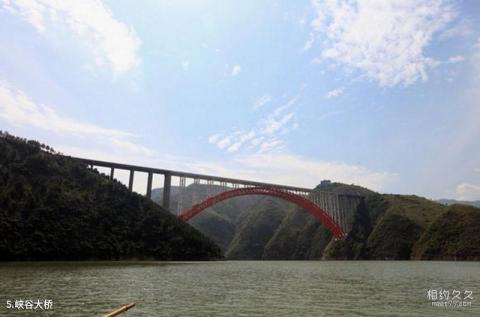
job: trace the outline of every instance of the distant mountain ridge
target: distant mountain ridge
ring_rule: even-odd
[[[450,199],[440,199],[436,201],[438,202],[445,205],[452,205],[456,204],[467,205],[476,207],[480,208],[480,200],[470,201],[466,201]]]

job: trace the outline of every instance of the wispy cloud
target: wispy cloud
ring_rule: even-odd
[[[344,91],[344,87],[341,87],[337,88],[328,92],[327,93],[325,97],[328,99],[334,98],[340,96]]]
[[[210,136],[209,135],[208,142],[211,144],[216,144],[219,139],[221,136],[221,134],[219,133],[215,133],[217,134],[214,134]]]
[[[291,184],[300,186],[311,187],[317,185],[321,180],[326,179],[347,183],[359,184],[375,190],[382,190],[396,180],[398,175],[394,173],[373,171],[361,165],[353,165],[341,162],[313,160],[296,155],[285,153],[260,153],[241,157],[236,159],[242,170],[248,170],[255,171],[256,175],[250,177],[283,184]]]
[[[424,52],[436,34],[446,30],[448,26],[458,15],[453,5],[446,1],[438,0],[417,1],[413,0],[367,1],[352,1],[338,0],[329,1],[311,0],[316,16],[312,24],[314,31],[323,35],[325,39],[320,55],[316,62],[332,61],[349,69],[357,69],[369,78],[376,81],[382,86],[409,85],[419,80],[428,80],[427,71],[438,64],[434,59],[426,56]]]
[[[296,102],[299,97],[294,97],[284,104],[272,110],[267,116],[262,118],[256,122],[255,126],[247,130],[237,130],[227,133],[216,133],[208,137],[208,142],[229,153],[234,153],[239,151],[243,146],[248,145],[247,149],[256,151],[261,153],[274,151],[278,152],[285,148],[284,142],[280,137],[298,128],[298,123],[294,121],[295,111],[290,109]],[[257,99],[264,103],[272,97],[266,96]]]
[[[164,158],[155,161],[151,158],[137,163],[164,167],[166,163],[168,168],[182,170],[199,173],[266,182],[311,188],[319,184],[321,180],[328,179],[349,184],[357,184],[378,191],[384,191],[397,181],[398,174],[385,171],[375,171],[364,166],[335,161],[321,161],[287,153],[266,152],[242,155],[231,158],[224,158],[220,161],[201,161],[187,158],[171,160]]]
[[[303,49],[302,47],[302,51],[307,51],[313,46],[315,39],[315,34],[312,32],[310,32],[308,38],[305,43]]]
[[[443,40],[453,38],[465,37],[470,35],[474,33],[474,28],[473,23],[470,19],[464,18],[460,18],[457,22],[450,27],[448,28],[440,34],[439,33],[439,38]]]
[[[272,100],[272,96],[268,94],[266,94],[262,96],[258,98],[257,98],[253,106],[253,109],[256,110],[262,107],[268,103]]]
[[[273,114],[269,115],[267,119],[265,121],[263,131],[264,133],[269,135],[273,134],[278,131],[292,120],[294,115],[294,111],[283,114],[277,115]]]
[[[241,71],[241,66],[237,64],[238,65],[234,65],[231,71],[231,76],[237,76]]]
[[[189,69],[190,67],[190,62],[189,60],[185,60],[182,64],[182,67],[185,71]]]
[[[226,148],[230,143],[231,145],[231,137],[227,136],[228,137],[225,137],[219,140],[216,144],[220,149]]]
[[[256,134],[256,132],[252,130],[246,133],[236,133],[236,141],[227,148],[227,152],[232,153],[237,152],[240,148],[245,142],[254,138]]]
[[[111,138],[110,141],[113,146],[119,149],[124,150],[128,152],[133,153],[140,155],[145,155],[150,156],[154,155],[155,152],[151,150],[146,147],[124,139],[118,138]]]
[[[0,118],[13,125],[19,127],[28,127],[52,132],[66,136],[95,138],[103,141],[111,146],[139,154],[152,155],[153,152],[145,147],[134,143],[129,140],[135,135],[121,130],[106,128],[59,114],[54,108],[48,106],[35,103],[31,98],[22,91],[14,87],[5,81],[0,81]]]
[[[105,66],[111,69],[115,76],[125,73],[139,64],[140,59],[137,53],[141,43],[134,31],[123,23],[115,19],[112,13],[100,0],[84,0],[80,1],[70,0],[55,1],[43,0],[31,0],[27,1],[17,0],[0,0],[3,4],[3,8],[23,19],[30,24],[41,34],[55,33],[61,35],[68,31],[81,41],[83,46],[92,53],[91,60],[88,64],[88,69]]]
[[[269,152],[273,150],[278,150],[276,151],[283,149],[285,146],[283,141],[277,138],[272,138],[272,139],[265,141],[260,144],[259,149],[257,153],[261,154],[262,153]]]
[[[464,57],[460,55],[455,55],[457,56],[453,56],[448,59],[448,63],[457,63],[462,62],[466,59]]]
[[[456,199],[461,200],[480,200],[480,186],[472,184],[466,183],[462,183],[456,187]]]

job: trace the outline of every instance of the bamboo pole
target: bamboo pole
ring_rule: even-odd
[[[135,303],[130,303],[132,304],[129,304],[122,306],[114,311],[110,313],[103,316],[104,317],[113,317],[118,315],[126,311],[135,306]]]

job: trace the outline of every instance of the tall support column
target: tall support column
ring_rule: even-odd
[[[170,206],[170,200],[171,182],[171,175],[169,174],[165,174],[164,177],[163,197],[163,207],[168,210],[169,210]]]
[[[334,202],[334,210],[335,218],[338,219],[339,219],[341,214],[340,203],[340,199],[338,194],[335,194],[334,198],[333,196]],[[343,229],[345,230],[344,226]]]
[[[114,169],[115,168],[111,167],[110,176],[110,180],[112,180],[113,182],[114,176]]]
[[[177,214],[183,210],[184,206],[184,198],[185,200],[184,194],[184,190],[186,186],[186,180],[185,176],[180,176],[179,179],[179,190],[177,196],[177,208],[176,210]]]
[[[153,174],[154,173],[150,172],[148,174],[147,186],[146,193],[146,197],[149,199],[151,199],[152,183],[153,178]]]
[[[133,189],[134,174],[134,170],[132,170],[134,169],[130,170],[129,183],[129,187],[128,187],[131,192]]]

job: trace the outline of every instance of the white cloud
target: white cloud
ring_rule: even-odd
[[[275,138],[268,140],[261,143],[259,147],[259,149],[257,153],[261,154],[262,153],[282,150],[285,146],[283,141],[279,139]]]
[[[250,143],[252,144],[250,145],[257,146],[266,138],[262,136],[261,136],[259,137],[258,137],[254,139],[252,139]]]
[[[321,180],[328,179],[349,184],[354,183],[378,191],[383,191],[395,182],[399,178],[396,173],[372,170],[364,166],[358,165],[353,165],[342,162],[316,160],[286,153],[272,152],[236,156],[232,159],[224,158],[220,161],[201,161],[190,159],[179,159],[171,160],[164,158],[154,161],[150,158],[146,163],[138,162],[138,164],[147,164],[151,166],[160,166],[164,168],[183,170],[190,172],[236,178],[310,188],[319,184]],[[137,164],[135,161],[130,164]]]
[[[344,91],[344,87],[340,87],[340,88],[335,89],[328,92],[327,91],[326,98],[329,99],[334,98],[340,96]]]
[[[363,166],[357,165],[352,165],[341,162],[331,162],[308,159],[295,155],[283,153],[265,153],[246,156],[237,159],[240,165],[240,170],[251,170],[257,172],[250,177],[259,178],[263,180],[283,184],[290,184],[299,186],[312,187],[316,185],[323,179],[329,179],[333,181],[358,184],[378,191],[382,190],[388,185],[397,179],[397,174],[394,173],[373,171]]]
[[[289,133],[294,130],[296,130],[299,126],[298,122],[294,122],[294,123],[281,129],[280,135],[284,135]]]
[[[220,140],[221,135],[219,134],[212,135],[209,139],[209,143],[214,144],[221,149],[225,149],[229,153],[233,153],[238,151],[244,143],[254,138],[256,134],[256,132],[252,130],[248,132],[238,131],[234,133],[221,139]]]
[[[359,1],[334,0],[328,1],[312,0],[312,5],[315,11],[316,17],[312,24],[313,29],[325,37],[320,57],[316,61],[332,61],[344,66],[348,69],[355,69],[363,73],[369,78],[376,81],[382,86],[409,85],[419,80],[428,80],[427,71],[438,64],[434,59],[425,56],[424,52],[436,34],[440,34],[456,18],[457,13],[452,5],[448,2],[440,0],[428,0],[419,2],[414,0],[397,0],[383,1],[379,0]]]
[[[78,135],[98,135],[106,137],[124,137],[131,136],[130,134],[119,130],[103,128],[92,124],[81,122],[71,118],[59,115],[53,108],[43,105],[38,105],[34,103],[32,99],[23,92],[13,87],[5,81],[0,81],[0,117],[14,125],[19,126],[29,126],[58,133],[68,133]]]
[[[216,143],[219,148],[222,149],[226,147],[230,144],[231,144],[231,137],[227,136],[220,140]]]
[[[27,95],[23,92],[15,88],[5,81],[0,81],[0,118],[17,127],[27,127],[52,132],[67,137],[74,137],[93,138],[100,140],[109,146],[128,151],[132,153],[148,155],[153,155],[153,152],[145,147],[134,143],[129,140],[133,135],[127,132],[115,129],[111,129],[85,122],[66,116],[58,114],[53,108],[45,105],[37,104]]]
[[[308,38],[305,43],[303,49],[302,47],[302,51],[308,51],[313,45],[315,40],[315,36],[313,32],[310,32]]]
[[[217,133],[219,134],[214,134],[210,136],[209,135],[208,142],[211,144],[216,144],[219,139],[221,136],[221,134]]]
[[[247,144],[247,150],[259,152],[263,153],[268,152],[278,152],[284,149],[286,144],[279,137],[285,135],[298,128],[298,123],[294,121],[294,111],[286,112],[298,101],[298,96],[290,99],[284,104],[274,109],[265,117],[256,122],[256,126],[247,130],[236,130],[223,136],[220,133],[211,135],[208,139],[209,143],[215,145],[220,149],[224,150],[229,153],[237,153],[243,146]],[[258,104],[269,102],[271,98],[268,94],[257,99]]]
[[[233,153],[239,150],[242,144],[241,142],[237,142],[231,145],[227,148],[227,152],[232,153]]]
[[[448,59],[448,63],[458,63],[464,61],[465,59],[464,57],[460,55],[455,55],[457,56],[453,56]]]
[[[190,66],[190,62],[191,61],[187,60],[182,63],[182,67],[184,70],[188,70]]]
[[[64,29],[68,31],[80,40],[86,51],[92,52],[91,62],[87,65],[90,70],[98,67],[107,66],[116,76],[127,72],[139,64],[140,59],[137,53],[141,43],[134,31],[123,23],[115,19],[111,11],[100,0],[84,0],[80,1],[72,0],[2,0],[3,8],[25,20],[33,26],[39,33],[47,35],[53,33],[60,35],[65,33]]]
[[[241,71],[241,66],[237,64],[238,65],[234,65],[232,69],[231,74],[233,76],[237,76]]]
[[[272,115],[277,116],[281,114],[283,112],[291,107],[297,102],[298,98],[298,96],[294,96],[296,97],[291,98],[288,102],[281,106],[280,106],[273,111]]]
[[[474,29],[473,24],[471,20],[464,18],[462,18],[451,27],[442,32],[439,36],[440,39],[444,40],[452,38],[466,37],[474,33]]]
[[[256,110],[262,107],[268,103],[272,100],[272,96],[268,94],[266,94],[262,96],[258,98],[257,98],[254,104],[253,109]]]
[[[280,117],[272,115],[271,115],[266,119],[263,131],[264,131],[265,134],[272,134],[278,131],[287,124],[291,121],[294,115],[294,112],[290,112],[286,114],[285,114]]]
[[[468,200],[466,201],[473,200],[480,200],[480,186],[472,184],[467,183],[463,183],[459,185],[458,185],[456,189],[456,199],[461,200]]]
[[[122,149],[135,154],[151,156],[154,155],[154,151],[153,151],[149,149],[144,146],[136,144],[130,141],[122,139],[113,138],[110,140],[111,144],[120,149]]]
[[[247,133],[240,136],[240,140],[243,142],[245,142],[255,137],[256,135],[255,131],[252,130]]]

